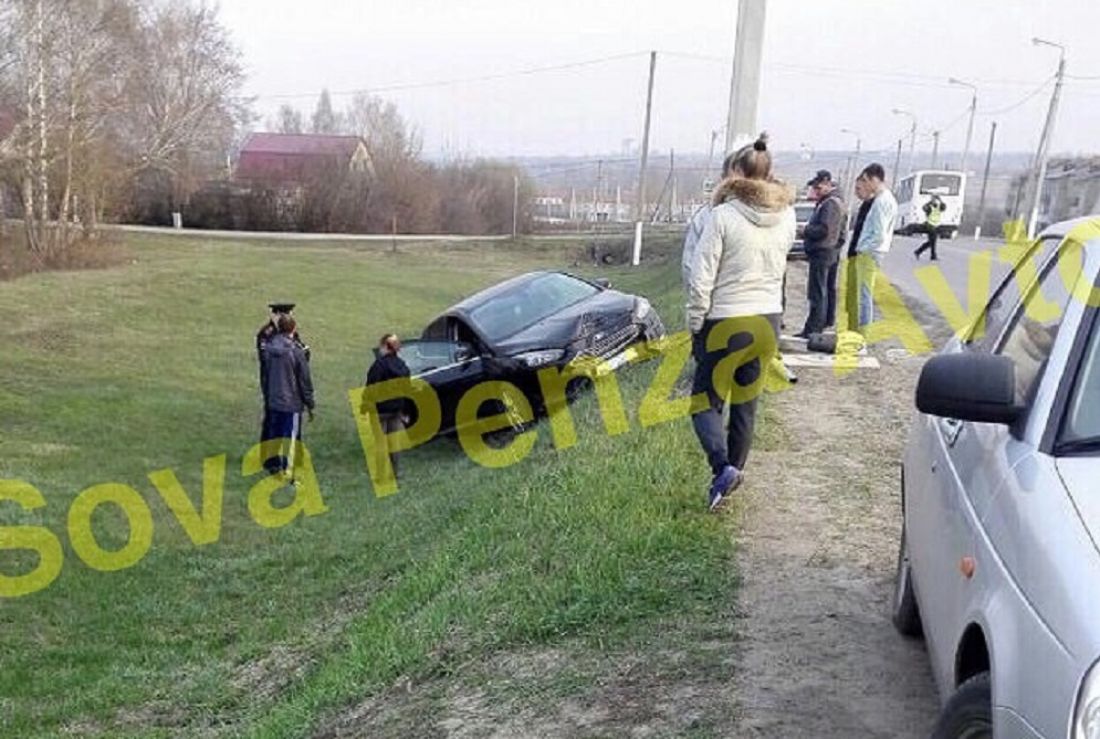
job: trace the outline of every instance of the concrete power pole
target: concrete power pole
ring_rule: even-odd
[[[726,154],[733,152],[737,147],[755,138],[758,132],[757,118],[766,13],[765,0],[739,0],[734,56],[725,145]]]
[[[1027,228],[1028,239],[1034,238],[1037,225],[1041,200],[1041,194],[1047,172],[1050,144],[1053,134],[1065,73],[1066,64],[1064,47],[1039,39],[1033,39],[1033,43],[1040,45],[1050,45],[1060,49],[1061,55],[1057,72],[1055,85],[1041,137],[1036,159],[1037,168],[1029,212]]]
[[[940,139],[940,131],[933,131],[933,147],[931,157],[931,169],[937,169],[938,163],[938,158]]]
[[[640,167],[635,219],[635,230],[632,261],[633,266],[640,265],[643,228],[646,206],[646,182],[653,95],[657,51],[651,51],[650,56],[649,71]]]
[[[977,240],[981,238],[981,228],[984,212],[989,177],[996,136],[997,127],[997,123],[993,122],[991,126],[989,144],[986,158],[977,214],[977,223],[974,233],[974,239]]]
[[[518,228],[519,186],[519,179],[518,175],[514,175],[513,209],[512,218],[512,236],[513,242],[518,237]]]
[[[897,187],[903,144],[903,139],[899,139],[897,145],[896,155],[894,164],[891,190],[896,191]]]

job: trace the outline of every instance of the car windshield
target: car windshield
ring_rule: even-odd
[[[961,176],[952,174],[924,174],[921,178],[920,194],[935,194],[943,196],[955,196],[959,195],[961,186]]]
[[[584,281],[559,273],[548,273],[524,282],[502,294],[490,299],[470,312],[471,322],[477,326],[491,342],[502,340],[547,317],[597,293],[599,289]]]

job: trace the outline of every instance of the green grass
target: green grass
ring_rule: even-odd
[[[630,368],[620,381],[633,424],[628,434],[606,438],[591,396],[573,406],[581,442],[563,453],[553,450],[545,423],[533,454],[504,471],[480,468],[446,438],[407,455],[399,494],[374,498],[345,391],[361,383],[375,337],[389,330],[412,335],[436,312],[476,289],[525,269],[570,264],[574,251],[550,244],[360,249],[336,244],[301,246],[134,237],[126,243],[133,262],[106,270],[33,275],[0,285],[0,477],[28,480],[45,494],[48,506],[31,514],[0,502],[0,525],[43,524],[60,537],[66,550],[63,574],[48,590],[0,604],[0,732],[12,736],[52,735],[65,728],[83,733],[166,735],[187,731],[270,736],[306,735],[334,711],[384,690],[400,677],[444,677],[496,651],[579,640],[600,650],[674,618],[699,618],[727,607],[732,590],[729,531],[720,521],[704,515],[700,491],[708,474],[686,420],[642,431],[634,414],[654,366]],[[240,476],[240,459],[256,438],[259,413],[253,338],[270,298],[296,299],[301,328],[314,348],[318,419],[305,431],[328,512],[276,530],[263,529],[250,520],[244,500],[253,481]],[[155,517],[154,543],[149,555],[132,569],[110,573],[91,571],[73,553],[64,530],[69,504],[82,489],[103,482],[129,483],[143,495]],[[203,457],[228,453],[222,538],[206,547],[194,547],[145,476],[171,466],[194,501],[199,496]],[[618,287],[650,296],[672,328],[680,325],[677,263],[667,260],[639,270],[605,270]],[[106,510],[94,519],[103,545],[118,547],[128,534],[124,520]],[[28,553],[0,550],[0,571],[14,575],[35,565]]]

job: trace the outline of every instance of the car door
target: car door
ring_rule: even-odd
[[[487,378],[485,359],[469,342],[434,340],[414,340],[403,343],[401,354],[413,376],[425,380],[434,388],[439,399],[442,413],[441,430],[446,431],[453,428],[458,401],[467,390]]]
[[[1008,471],[1022,452],[1018,446],[1009,447],[1013,438],[1008,427],[925,416],[920,430],[921,440],[908,455],[906,462],[907,535],[911,543],[909,551],[914,580],[922,594],[920,605],[934,665],[939,673],[941,686],[952,684],[955,641],[962,630],[969,592],[967,578],[962,574],[963,560],[975,556],[980,518]],[[1021,308],[1021,283],[1027,283],[1039,264],[1048,259],[1057,242],[1039,242],[1010,272],[983,310],[982,331],[971,330],[964,339],[953,341],[945,351],[995,352],[1007,325]]]

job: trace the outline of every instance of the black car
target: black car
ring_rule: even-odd
[[[451,307],[427,326],[420,339],[404,342],[401,355],[414,375],[428,382],[436,391],[442,404],[442,431],[452,431],[455,425],[455,410],[464,392],[486,380],[508,380],[523,391],[537,413],[543,411],[536,372],[546,367],[562,367],[580,356],[605,360],[609,369],[616,369],[627,361],[626,349],[638,342],[660,338],[666,333],[660,318],[645,298],[613,290],[606,280],[589,281],[563,272],[547,271],[524,274],[483,290]]]

